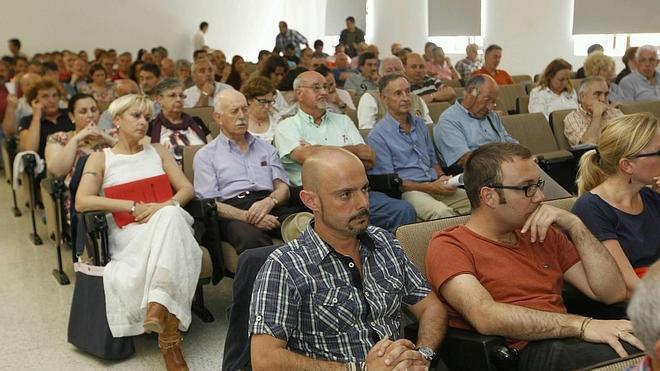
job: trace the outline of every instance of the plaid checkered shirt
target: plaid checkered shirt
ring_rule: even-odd
[[[362,265],[362,277],[351,258],[340,254],[326,244],[315,232],[311,223],[301,236],[272,253],[257,276],[251,299],[249,334],[267,334],[287,342],[288,349],[309,357],[346,363],[366,360],[369,350],[383,337],[398,338],[402,303],[413,305],[425,298],[431,291],[429,284],[407,257],[396,239],[388,232],[372,225],[359,236]]]

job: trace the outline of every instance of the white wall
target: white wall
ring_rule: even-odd
[[[42,0],[4,0],[0,14],[0,32],[5,38],[16,37],[22,39],[25,53],[68,48],[74,50],[85,49],[89,52],[97,46],[136,53],[139,48],[150,48],[159,44],[167,47],[175,58],[192,58],[191,36],[203,19],[211,24],[206,40],[211,47],[223,49],[229,58],[234,54],[240,54],[249,60],[255,60],[259,49],[272,49],[279,19],[287,20],[290,27],[303,33],[311,43],[325,34],[325,8],[327,0],[123,0],[59,0],[49,3]],[[538,74],[551,59],[561,56],[578,68],[585,57],[573,57],[573,41],[571,35],[573,0],[483,0],[484,8],[483,32],[486,44],[497,43],[505,49],[501,67],[513,74]],[[427,0],[368,0],[367,37],[378,45],[383,56],[388,55],[390,44],[395,40],[420,51],[426,40],[427,20]],[[619,58],[615,58],[618,71],[622,66]],[[464,55],[450,55],[455,61]],[[375,20],[387,20],[378,24]],[[332,51],[329,44],[326,51]]]
[[[46,2],[39,0],[10,0],[1,2],[3,9],[0,13],[0,33],[4,38],[17,37],[22,41],[24,50],[28,55],[41,51],[68,49],[92,51],[93,47],[114,48],[120,51],[131,51],[134,55],[141,48],[150,48],[159,45],[165,46],[175,58],[192,58],[191,38],[201,21],[207,21],[210,25],[206,41],[211,47],[223,49],[229,59],[234,54],[241,54],[249,60],[256,59],[259,49],[273,49],[275,36],[278,32],[278,20],[286,20],[290,27],[304,33],[313,44],[314,39],[324,35],[326,0],[111,0],[58,0],[54,2]],[[8,53],[5,48],[0,54]]]

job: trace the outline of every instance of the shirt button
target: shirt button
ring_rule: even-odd
[[[377,322],[372,321],[371,324],[374,328],[377,324],[375,323]]]
[[[337,298],[333,298],[332,301],[332,303],[337,303]]]
[[[356,265],[352,262],[351,262],[347,265],[351,268],[352,268]]]
[[[261,321],[262,319],[262,317],[258,315],[256,317],[256,321]]]

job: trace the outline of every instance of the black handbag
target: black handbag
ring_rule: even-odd
[[[114,338],[109,328],[107,318],[102,274],[104,267],[76,263],[75,268],[76,279],[68,326],[68,342],[74,345],[81,350],[106,360],[119,360],[129,358],[135,351],[133,337]]]
[[[369,184],[372,191],[382,192],[393,198],[401,199],[402,191],[402,179],[395,173],[390,174],[368,175]]]

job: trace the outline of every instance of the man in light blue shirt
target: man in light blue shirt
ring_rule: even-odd
[[[402,75],[393,74],[382,77],[379,86],[381,99],[388,109],[385,118],[375,125],[366,140],[376,153],[376,162],[373,168],[369,170],[369,174],[380,174],[397,173],[402,180],[403,199],[411,203],[415,209],[419,219],[428,220],[468,213],[471,207],[464,190],[446,184],[450,177],[446,176],[439,165],[429,132],[423,120],[410,114],[411,101],[410,82]]]
[[[458,102],[443,112],[434,128],[433,132],[435,143],[438,147],[444,165],[452,169],[451,173],[462,172],[462,166],[471,152],[482,145],[495,142],[519,143],[518,141],[509,135],[497,114],[493,111],[498,94],[498,86],[494,79],[487,75],[477,75],[468,81],[465,91],[465,97],[462,102]]]
[[[660,74],[657,73],[656,68],[658,64],[658,56],[657,47],[650,45],[646,45],[639,48],[636,53],[637,71],[633,71],[627,76],[622,79],[619,85],[626,101],[656,101],[660,100]]]
[[[303,162],[323,146],[336,146],[341,147],[356,155],[363,163],[367,170],[374,166],[374,152],[369,146],[365,144],[355,125],[347,116],[326,111],[328,99],[325,78],[320,74],[313,71],[308,71],[299,75],[294,82],[294,90],[299,106],[298,112],[293,116],[282,121],[277,125],[274,143],[278,149],[281,160],[293,186],[302,186],[301,173]],[[414,222],[416,218],[415,210],[408,202],[392,198],[380,192],[370,192],[370,219],[374,225],[392,231],[400,225]]]

